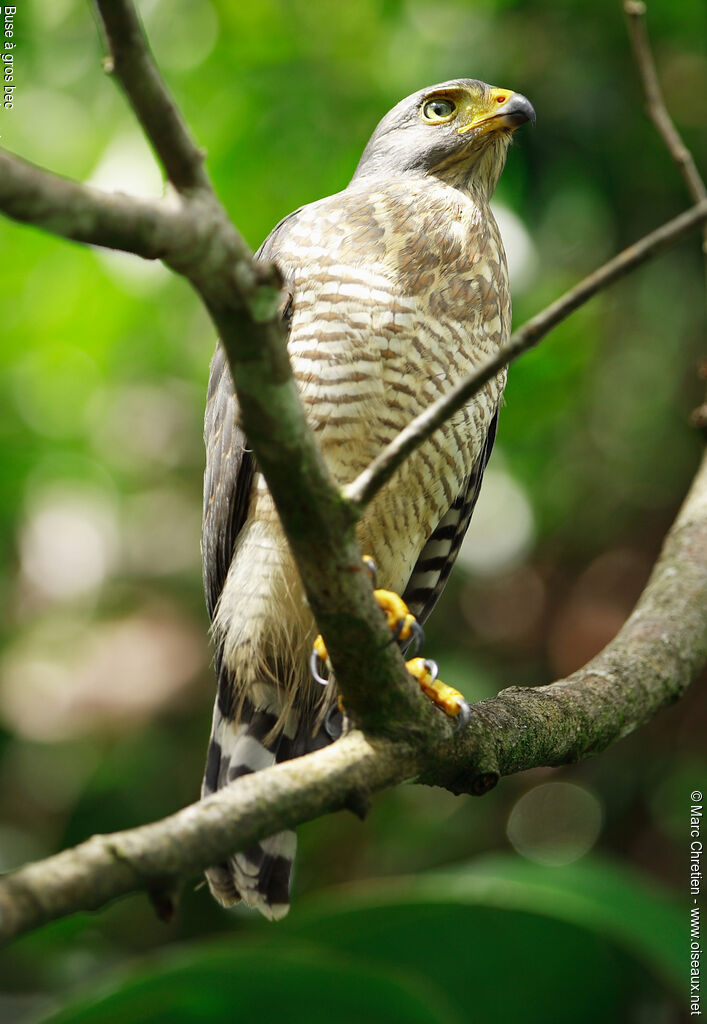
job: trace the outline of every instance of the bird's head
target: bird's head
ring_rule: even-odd
[[[365,148],[354,177],[390,177],[409,174],[432,174],[462,187],[474,187],[490,198],[503,169],[507,148],[514,130],[527,121],[535,124],[535,112],[527,97],[506,89],[495,88],[474,79],[459,79],[439,84],[419,91],[401,101],[382,119]]]

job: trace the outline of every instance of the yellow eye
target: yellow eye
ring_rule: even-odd
[[[437,123],[450,120],[453,116],[456,110],[456,106],[451,100],[444,98],[437,98],[425,102],[422,107],[421,112],[422,119],[429,123]]]

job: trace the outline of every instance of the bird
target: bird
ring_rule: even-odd
[[[345,486],[418,414],[508,341],[512,320],[505,251],[489,202],[501,174],[514,130],[536,116],[524,95],[463,77],[419,90],[395,105],[377,125],[347,186],[338,193],[303,206],[281,220],[256,252],[256,259],[277,266],[284,283],[281,313],[293,372],[307,419],[335,483]],[[206,453],[202,542],[203,576],[213,644],[217,691],[201,797],[205,797],[242,776],[323,747],[337,738],[333,687],[321,688],[308,671],[316,627],[269,490],[240,424],[238,404],[224,350],[218,342],[211,364],[204,425]],[[412,454],[367,506],[356,528],[359,545],[374,558],[379,584],[401,595],[417,619],[424,623],[443,591],[468,526],[494,442],[506,374],[503,370]],[[242,901],[274,921],[288,913],[296,836],[286,830],[257,843],[205,872],[212,894],[224,907]]]

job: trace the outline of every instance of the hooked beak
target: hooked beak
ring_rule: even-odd
[[[536,113],[530,101],[522,94],[514,93],[505,105],[499,108],[493,117],[505,127],[514,129],[527,122],[535,126],[536,122]]]
[[[523,95],[519,93],[511,93],[506,102],[501,106],[496,107],[492,112],[487,112],[457,130],[460,135],[483,125],[488,126],[488,130],[499,128],[514,130],[524,123],[529,122],[534,126],[536,122],[535,110],[529,100]],[[495,94],[501,90],[494,90]]]

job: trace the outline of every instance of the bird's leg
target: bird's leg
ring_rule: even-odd
[[[374,596],[385,615],[387,624],[392,634],[390,642],[397,641],[404,651],[412,641],[416,653],[420,650],[424,641],[424,631],[401,597],[393,591],[376,588],[377,574],[375,563],[371,556],[363,555],[363,562],[371,576],[374,587]],[[417,681],[423,693],[449,716],[459,718],[458,728],[464,728],[470,719],[470,709],[462,694],[437,679],[438,669],[436,663],[428,659],[414,657],[406,662],[406,669]],[[324,669],[329,670],[328,654],[324,640],[320,633],[315,639],[310,660],[310,669],[314,679],[323,685],[327,685],[329,680],[321,674]],[[339,711],[344,711],[340,695],[338,701]]]

